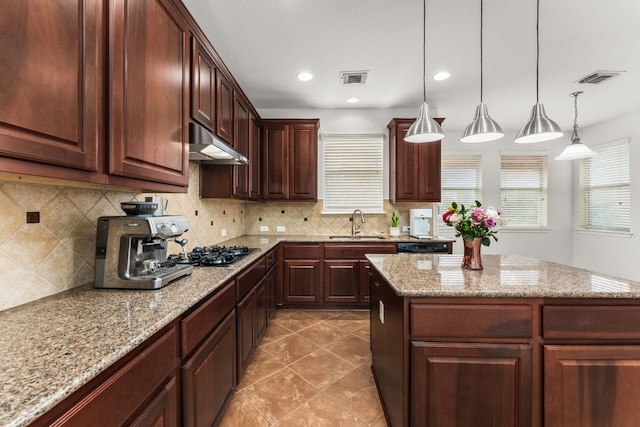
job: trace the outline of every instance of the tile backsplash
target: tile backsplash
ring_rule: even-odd
[[[150,195],[161,195],[167,203],[165,215],[184,215],[188,220],[191,229],[182,236],[188,240],[187,251],[196,246],[213,244],[245,234],[276,236],[280,234],[297,235],[351,234],[351,215],[322,215],[322,200],[317,203],[263,203],[238,201],[223,199],[199,199],[199,165],[190,163],[190,184],[187,194],[151,194],[101,190],[8,181],[0,181],[0,204],[2,211],[0,226],[0,310],[7,309],[93,281],[96,226],[99,216],[123,215],[119,204],[124,201],[141,200]],[[390,213],[395,207],[400,212],[400,225],[409,225],[408,209],[431,205],[403,203],[392,205],[385,200],[385,214],[365,214],[366,221],[361,228],[364,234],[388,234]],[[27,212],[40,212],[40,223],[26,223]],[[177,253],[182,249],[176,243],[169,243],[169,252]],[[268,232],[259,231],[262,224],[270,227]],[[285,226],[285,232],[277,232],[277,226]],[[226,236],[221,235],[226,229]]]

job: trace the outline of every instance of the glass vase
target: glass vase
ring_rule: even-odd
[[[482,270],[483,268],[481,254],[482,239],[478,237],[471,240],[463,239],[464,249],[464,253],[461,266],[463,268],[474,270]]]

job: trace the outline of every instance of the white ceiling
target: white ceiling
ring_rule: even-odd
[[[422,98],[422,0],[183,0],[257,110],[273,108],[305,108],[330,109],[353,108],[415,108],[416,113]],[[571,131],[574,116],[572,92],[585,91],[578,99],[579,125],[583,127],[640,110],[640,0],[540,0],[540,74],[539,97],[549,116],[567,132]],[[480,98],[480,0],[427,0],[427,100],[440,117],[446,117],[445,130],[462,130],[471,121]],[[536,99],[536,47],[535,42],[536,0],[484,0],[484,100],[492,117],[507,131],[515,132],[527,121]],[[627,71],[617,77],[598,85],[580,85],[573,82],[597,70]],[[369,77],[365,85],[341,86],[340,71],[369,70]],[[440,70],[450,71],[451,78],[440,83],[430,78]],[[295,76],[305,69],[316,76],[309,82],[299,82]],[[346,104],[349,96],[361,98],[358,104]]]

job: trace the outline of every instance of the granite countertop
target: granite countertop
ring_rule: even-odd
[[[21,306],[0,312],[0,370],[2,377],[0,384],[0,425],[14,427],[27,425],[68,396],[144,341],[236,275],[279,242],[271,236],[267,237],[248,236],[225,241],[224,245],[244,245],[258,249],[231,267],[194,268],[193,273],[157,290],[96,290],[89,284]]]
[[[523,256],[482,255],[483,270],[469,270],[460,268],[462,255],[436,254],[405,254],[379,255],[367,255],[371,263],[391,285],[399,296],[408,297],[502,297],[527,298],[640,298],[640,282],[631,281],[551,262]]]

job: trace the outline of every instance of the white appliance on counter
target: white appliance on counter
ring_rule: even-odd
[[[431,223],[433,215],[433,209],[410,209],[409,213],[410,215],[410,233],[411,237],[427,239],[433,237],[431,230]]]

